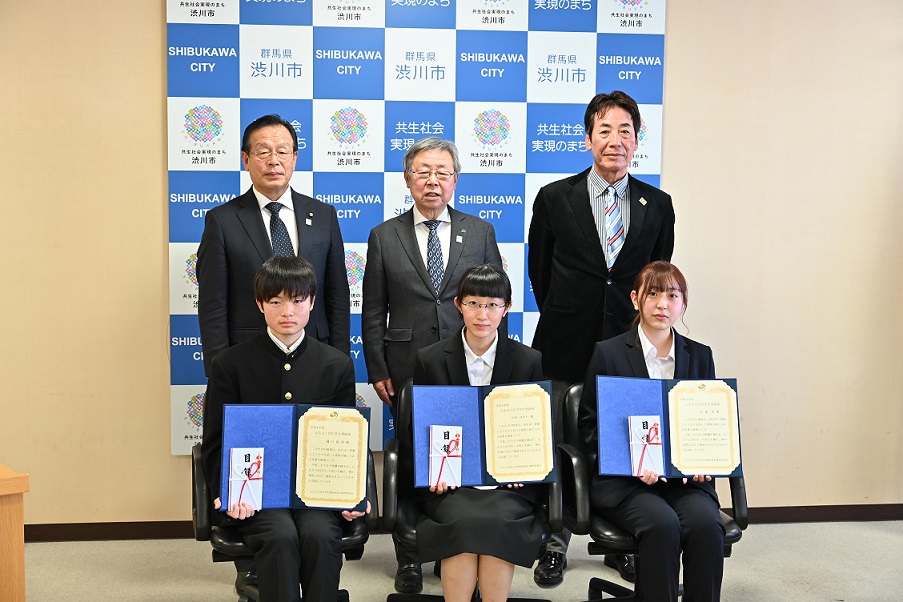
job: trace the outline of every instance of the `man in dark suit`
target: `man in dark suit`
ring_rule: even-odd
[[[265,403],[269,404],[292,403],[344,406],[355,406],[355,387],[353,363],[348,355],[318,341],[304,331],[316,302],[316,277],[310,263],[299,257],[273,257],[264,263],[253,281],[252,293],[267,326],[264,332],[219,354],[213,361],[204,408],[202,455],[210,492],[220,492],[223,406],[227,404]],[[249,504],[235,504],[224,514],[216,513],[219,522],[237,527],[253,551],[260,575],[259,586],[263,600],[300,602],[299,577],[305,600],[336,600],[341,566],[342,521],[358,517],[364,513],[314,510],[268,509],[257,511]],[[210,501],[216,510],[229,501],[217,498]]]
[[[396,389],[413,376],[416,351],[459,332],[463,325],[461,316],[453,302],[461,275],[471,266],[484,263],[503,266],[493,227],[483,220],[447,207],[453,195],[460,169],[457,149],[452,142],[435,138],[424,138],[410,147],[404,155],[404,179],[414,201],[412,209],[373,228],[369,236],[367,259],[363,284],[362,327],[363,348],[369,379],[381,400],[391,407]],[[396,541],[396,554],[399,565],[394,586],[400,593],[417,593],[423,588],[417,551],[400,549]],[[409,492],[400,489],[400,494],[413,493],[413,468],[401,466],[402,486],[408,481],[404,477],[410,468]]]
[[[242,142],[242,157],[245,168],[251,176],[252,186],[247,192],[207,212],[205,226],[198,252],[197,271],[199,286],[198,311],[205,369],[207,373],[216,354],[239,342],[252,338],[264,329],[264,320],[254,301],[252,286],[254,275],[264,261],[275,254],[300,256],[308,260],[315,270],[320,295],[306,330],[307,334],[350,355],[350,296],[344,259],[344,246],[334,207],[293,191],[290,182],[297,157],[297,135],[292,125],[277,115],[267,115],[254,121],[245,129]]]
[[[670,195],[627,174],[637,147],[641,121],[637,102],[621,91],[594,96],[585,112],[586,149],[592,152],[593,165],[581,173],[543,186],[536,196],[528,237],[528,273],[540,314],[532,347],[542,352],[544,373],[552,379],[557,425],[561,425],[560,410],[564,392],[570,384],[583,381],[594,343],[626,332],[634,315],[630,295],[635,277],[644,266],[655,259],[670,260],[674,242],[674,212]],[[539,585],[556,585],[562,581],[570,532],[554,536],[533,574]],[[623,578],[632,580],[633,570],[631,557],[605,557],[606,564],[617,567]]]
[[[253,277],[265,260],[275,255],[296,255],[307,259],[315,271],[319,296],[306,330],[310,336],[350,355],[350,296],[344,260],[344,247],[335,209],[331,206],[291,190],[290,181],[297,158],[297,135],[291,124],[277,115],[266,115],[250,123],[243,133],[242,158],[253,185],[246,193],[206,213],[204,232],[198,249],[197,272],[199,286],[198,314],[205,372],[209,377],[212,362],[216,355],[235,344],[248,340],[264,330],[265,322],[254,300]],[[240,595],[246,583],[256,581],[251,561],[237,561],[236,589]]]

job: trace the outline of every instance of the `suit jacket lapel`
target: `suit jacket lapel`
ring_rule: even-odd
[[[627,345],[628,349],[626,354],[631,368],[635,377],[649,378],[648,370],[645,361],[641,344],[639,340],[639,336],[638,332],[634,327],[627,339]]]
[[[464,247],[468,242],[467,230],[466,226],[467,216],[449,207],[450,226],[451,228],[450,234],[449,255],[442,281],[439,288],[439,294],[441,294],[453,275],[459,259],[460,259]],[[459,236],[462,242],[457,242]]]
[[[249,189],[245,194],[238,198],[238,203],[239,209],[236,213],[237,218],[242,225],[255,248],[263,262],[274,254],[269,238],[266,231],[258,203],[252,189]]]
[[[292,201],[294,210],[298,241],[297,255],[301,257],[309,257],[310,236],[305,236],[305,230],[308,226],[306,220],[310,219],[312,225],[318,217],[324,217],[315,215],[312,208],[304,197],[292,190]]]
[[[578,229],[588,244],[588,256],[598,257],[597,264],[607,271],[604,258],[604,252],[590,204],[587,177],[589,170],[579,175],[577,180],[567,195],[566,202],[574,214]]]
[[[397,217],[395,223],[395,229],[401,245],[409,260],[421,278],[424,284],[431,293],[435,294],[433,290],[432,284],[418,244],[414,229],[413,216],[413,209]]]
[[[460,331],[448,338],[445,349],[446,355],[446,364],[451,383],[462,383],[469,386],[469,379],[464,351],[463,342]]]
[[[499,331],[498,334],[499,339],[496,354],[491,380],[491,384],[504,384],[510,382],[510,376],[513,369],[514,359],[514,347],[508,338]]]
[[[611,270],[617,269],[621,257],[626,257],[626,253],[632,247],[641,235],[643,223],[647,213],[647,204],[641,193],[638,189],[635,178],[628,176],[628,186],[630,210],[630,215],[628,227],[627,236],[614,264]]]
[[[689,378],[690,357],[687,348],[686,339],[674,331],[675,363],[675,378],[680,379]]]

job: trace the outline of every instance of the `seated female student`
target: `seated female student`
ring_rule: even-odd
[[[444,481],[424,492],[424,514],[417,526],[419,552],[423,562],[441,560],[441,577],[445,601],[469,601],[478,581],[483,601],[491,602],[507,600],[516,564],[531,567],[540,548],[542,527],[534,518],[535,490],[520,484],[499,488],[480,489],[447,487]],[[498,326],[511,307],[511,285],[504,271],[496,266],[486,264],[471,267],[460,280],[455,303],[463,317],[464,327],[462,332],[418,351],[413,383],[435,385],[479,385],[542,381],[541,353],[498,334]]]
[[[722,578],[724,529],[720,525],[718,499],[709,475],[696,475],[691,479],[666,479],[647,469],[641,477],[615,477],[599,476],[594,466],[591,488],[591,508],[635,535],[638,541],[641,565],[637,585],[645,600],[677,601],[680,563],[683,551],[684,585],[683,602],[719,601]],[[711,348],[679,335],[671,326],[682,316],[687,304],[687,283],[679,269],[668,262],[656,261],[644,267],[637,276],[631,296],[638,315],[634,322],[637,327],[619,336],[597,343],[589,363],[579,410],[579,428],[587,449],[597,450],[597,400],[596,375],[667,379],[708,379],[716,377]]]

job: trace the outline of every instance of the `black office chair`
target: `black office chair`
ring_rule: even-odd
[[[584,384],[578,383],[570,386],[565,395],[563,412],[565,444],[559,446],[559,466],[567,464],[571,469],[571,478],[563,482],[564,502],[563,518],[566,525],[576,534],[589,534],[593,541],[587,544],[589,555],[622,554],[635,554],[635,570],[638,576],[641,569],[641,558],[637,555],[638,545],[634,537],[602,516],[590,511],[590,471],[595,464],[596,450],[586,450],[578,430],[578,412]],[[724,555],[727,559],[731,554],[732,546],[741,539],[743,530],[748,526],[748,512],[744,477],[729,478],[733,517],[721,512],[721,522],[725,530]],[[588,600],[602,600],[605,593],[614,596],[613,600],[630,601],[639,599],[639,588],[633,590],[600,578],[592,578],[589,583]]]
[[[205,478],[200,443],[192,447],[192,514],[195,539],[199,541],[210,541],[213,548],[212,553],[212,562],[230,562],[241,559],[253,559],[253,551],[246,546],[240,533],[235,528],[212,525],[211,516],[210,492]],[[372,452],[368,452],[367,496],[371,504],[371,514],[343,524],[342,552],[347,560],[357,560],[361,558],[369,535],[369,530],[378,530],[379,516],[375,470]],[[261,596],[255,583],[245,589],[244,595],[239,597],[239,602],[258,602]],[[340,590],[337,602],[348,602],[348,594],[346,590]]]
[[[410,437],[410,429],[413,400],[412,381],[408,380],[399,390],[396,399],[395,439],[387,440],[384,452],[383,491],[383,529],[395,535],[404,545],[417,548],[417,523],[423,512],[418,496],[407,496],[399,498],[400,457],[413,458],[413,443]],[[549,484],[546,488],[548,493],[537,504],[536,511],[537,517],[543,524],[542,542],[544,548],[552,532],[560,532],[562,528],[561,507],[561,487],[557,482]],[[441,601],[444,597],[432,595],[391,593],[387,598],[387,602],[404,602]],[[528,602],[524,599],[508,597],[509,602]],[[478,586],[474,593],[473,600],[481,599]],[[406,467],[404,471],[410,476],[410,467]],[[547,602],[540,600],[529,599],[530,602]]]

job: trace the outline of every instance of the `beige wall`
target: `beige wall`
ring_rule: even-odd
[[[848,0],[738,3],[673,0],[668,8],[663,185],[674,197],[678,219],[676,260],[690,280],[689,336],[713,345],[719,374],[740,378],[745,462],[751,506],[880,503],[903,503],[900,375],[903,364],[901,221],[903,102],[903,2],[883,0],[863,6]],[[32,476],[25,509],[27,523],[189,520],[188,460],[169,453],[168,330],[165,96],[165,12],[161,2],[117,4],[88,0],[76,3],[5,2],[0,11],[0,108],[5,136],[0,171],[0,275],[4,283],[0,306],[5,323],[0,366],[0,462]]]

